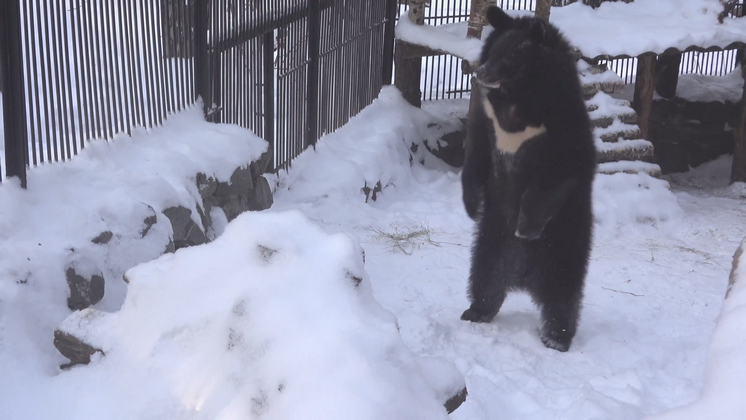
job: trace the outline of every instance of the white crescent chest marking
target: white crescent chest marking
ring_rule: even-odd
[[[483,103],[486,116],[490,119],[493,125],[496,141],[497,149],[503,152],[515,153],[522,144],[527,140],[546,132],[546,129],[543,125],[538,127],[532,126],[527,126],[523,131],[510,133],[504,130],[500,125],[493,107],[487,98],[483,98]]]

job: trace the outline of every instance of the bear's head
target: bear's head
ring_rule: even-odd
[[[526,85],[540,80],[540,73],[551,61],[546,59],[554,52],[564,52],[566,46],[556,28],[540,19],[529,17],[513,18],[496,6],[490,6],[486,14],[487,20],[494,29],[489,35],[485,41],[480,60],[480,65],[474,73],[478,83],[484,87],[494,89],[514,90],[525,91]]]

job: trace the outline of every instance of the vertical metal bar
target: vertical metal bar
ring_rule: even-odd
[[[119,89],[121,84],[120,79],[114,70],[114,57],[116,54],[112,43],[113,39],[116,35],[112,30],[111,21],[115,16],[111,13],[111,0],[103,1],[100,9],[100,20],[99,24],[103,35],[101,53],[102,51],[104,62],[104,78],[106,97],[106,107],[109,111],[109,128],[110,138],[121,129],[120,121],[122,121],[121,115],[123,102]]]
[[[70,59],[70,43],[73,47],[73,58],[75,57],[74,50],[75,46],[73,30],[68,31],[68,9],[63,5],[63,9],[60,13],[62,17],[62,23],[61,27],[64,34],[62,47],[64,52],[64,64],[66,79],[66,84],[68,91],[66,96],[67,100],[67,108],[68,110],[67,117],[70,123],[70,128],[72,152],[76,156],[78,152],[77,146],[81,133],[76,129],[75,118],[74,91],[76,91],[72,83],[71,72],[77,67],[76,63],[72,63]]]
[[[51,99],[53,94],[52,89],[53,84],[51,70],[52,69],[48,43],[49,37],[49,30],[47,20],[47,12],[46,7],[42,16],[41,5],[37,5],[37,22],[42,24],[42,29],[39,30],[39,37],[42,41],[40,48],[40,56],[42,80],[42,97],[38,99],[43,102],[43,109],[46,128],[46,141],[47,147],[46,152],[47,160],[52,162],[52,150],[54,153],[54,161],[58,160],[58,154],[56,138],[56,131],[54,125],[54,111]],[[45,1],[42,5],[49,6]]]
[[[274,101],[275,95],[274,54],[274,32],[271,31],[263,35],[263,77],[264,81],[263,86],[263,96],[264,124],[263,133],[264,139],[268,142],[270,149],[270,153],[274,156],[275,142],[275,126],[274,122],[275,116],[275,105]],[[269,162],[276,162],[272,155]],[[272,170],[276,170],[274,163]]]
[[[196,0],[194,5],[195,11],[195,85],[196,95],[202,99],[203,103],[203,112],[207,118],[210,107],[210,80],[209,76],[210,68],[208,57],[207,43],[208,19],[208,0]]]
[[[100,93],[99,100],[99,105],[102,109],[102,113],[104,120],[104,124],[102,136],[111,139],[114,134],[113,102],[110,98],[111,94],[110,89],[110,81],[107,66],[108,56],[104,38],[105,34],[101,33],[105,30],[105,21],[106,19],[101,2],[96,2],[97,6],[97,10],[94,14],[95,23],[94,28],[95,49],[97,58],[97,78],[96,82]]]
[[[134,125],[146,126],[145,93],[145,87],[142,76],[141,65],[141,53],[139,39],[140,31],[138,27],[135,13],[132,1],[123,0],[125,18],[127,23],[128,39],[129,75],[132,88],[131,93],[133,105],[133,117]]]
[[[89,94],[89,101],[88,105],[92,111],[93,122],[91,131],[88,135],[92,138],[102,136],[102,127],[101,102],[98,93],[98,87],[95,83],[95,71],[98,66],[93,62],[95,52],[92,50],[97,49],[93,44],[93,28],[94,24],[91,15],[91,8],[95,6],[92,2],[83,1],[80,7],[85,8],[85,21],[82,27],[86,29],[86,35],[84,41],[86,48],[86,61],[85,65],[87,86]]]
[[[165,78],[164,95],[166,100],[165,109],[167,115],[177,109],[176,102],[176,97],[178,93],[174,81],[174,66],[178,56],[178,40],[176,10],[177,6],[175,1],[170,2],[162,2],[154,3],[159,5],[159,12],[161,24],[156,26],[159,30],[160,40],[157,44],[159,49],[159,61],[162,62],[161,76],[163,81]],[[169,42],[172,46],[170,56],[166,51],[165,45]]]
[[[28,133],[30,142],[29,146],[33,160],[29,163],[35,165],[39,163],[37,152],[38,146],[41,141],[41,137],[40,126],[37,122],[38,110],[38,77],[34,77],[37,68],[36,64],[35,43],[35,32],[31,29],[32,15],[32,7],[31,2],[25,2],[24,14],[25,24],[25,35],[26,47],[25,51],[26,65],[26,92],[28,103]],[[8,11],[8,16],[11,16],[12,11]],[[2,27],[8,27],[6,24]]]
[[[57,113],[57,123],[56,130],[60,131],[59,139],[60,143],[60,156],[62,160],[71,158],[71,150],[69,142],[70,131],[68,126],[67,113],[64,109],[67,86],[63,82],[64,76],[70,69],[64,65],[60,66],[63,45],[61,45],[66,38],[61,33],[60,13],[64,13],[64,2],[61,5],[57,3],[50,5],[50,16],[48,16],[49,24],[52,28],[52,36],[49,40],[52,52],[54,64],[53,69],[56,69],[56,86],[54,98],[54,102]]]
[[[307,90],[307,103],[306,126],[305,141],[304,148],[310,145],[315,145],[318,137],[318,97],[319,75],[319,62],[320,56],[319,52],[320,34],[320,13],[318,1],[310,1],[308,4],[308,21],[307,25],[308,35],[308,55],[309,59],[308,64],[306,88]]]
[[[117,48],[114,53],[115,57],[117,77],[121,97],[123,101],[120,105],[120,118],[127,134],[131,134],[133,123],[134,109],[133,111],[132,85],[133,81],[131,77],[127,77],[127,62],[126,57],[128,52],[129,34],[128,34],[125,14],[121,4],[123,0],[116,0],[116,4],[115,11],[117,18],[115,22],[116,37],[118,40]]]
[[[23,87],[23,73],[22,38],[20,6],[20,0],[2,0],[3,12],[0,17],[0,85],[3,95],[4,140],[6,173],[6,177],[18,177],[23,188],[27,187],[26,169],[27,157],[27,148],[25,102]]]

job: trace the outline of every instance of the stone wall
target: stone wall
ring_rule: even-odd
[[[733,129],[737,124],[739,103],[724,102],[688,102],[680,98],[675,98],[670,100],[658,100],[653,102],[652,113],[649,130],[649,140],[653,143],[655,150],[655,161],[660,166],[663,173],[684,172],[703,163],[714,159],[723,154],[733,153],[734,144]]]
[[[195,174],[194,181],[199,192],[200,202],[195,203],[201,226],[192,218],[192,210],[183,206],[176,206],[163,209],[160,214],[148,204],[149,211],[143,221],[139,231],[134,233],[138,240],[152,240],[147,236],[159,222],[169,221],[172,233],[162,253],[174,252],[178,249],[206,243],[214,238],[211,211],[220,207],[229,222],[245,211],[257,211],[269,208],[273,202],[272,193],[267,179],[263,176],[269,164],[270,154],[265,152],[256,162],[235,169],[228,182],[220,182],[202,173]],[[123,281],[105,277],[103,268],[107,261],[99,261],[83,250],[72,248],[65,271],[65,275],[70,291],[67,302],[68,307],[72,310],[80,310],[96,304],[103,299],[108,281]],[[108,229],[90,240],[97,248],[95,255],[105,255],[109,253],[106,249],[116,234]],[[56,338],[55,345],[60,340]]]

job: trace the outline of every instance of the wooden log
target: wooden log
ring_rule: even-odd
[[[495,4],[495,1],[481,0],[472,0],[471,5],[467,29],[467,38],[472,38],[481,39],[482,30],[483,26],[487,24],[486,19],[486,10],[490,4]]]
[[[652,54],[647,54],[638,57],[637,76],[634,93],[633,106],[638,115],[637,125],[639,126],[641,138],[648,139],[648,134],[649,124],[652,108],[652,103],[655,86],[655,77],[656,55]]]
[[[395,44],[395,52],[394,56],[395,64],[395,70],[394,83],[396,87],[407,101],[414,106],[421,107],[421,92],[420,88],[421,78],[422,59],[421,56],[413,56],[410,44],[397,40]],[[424,25],[425,0],[410,0],[407,17],[416,25]]]
[[[738,124],[734,131],[734,141],[735,139],[734,155],[731,172],[730,183],[739,182],[746,182],[746,67],[742,61],[741,66],[741,72],[744,79],[744,84],[741,102],[741,106],[740,119]]]
[[[537,0],[535,12],[535,16],[540,19],[542,19],[548,23],[550,15],[551,7],[551,0]]]
[[[422,93],[420,88],[422,61],[421,57],[407,58],[403,56],[406,52],[407,47],[402,47],[403,42],[397,39],[395,51],[395,70],[394,85],[402,94],[405,99],[412,105],[417,107],[421,107],[421,99]]]

